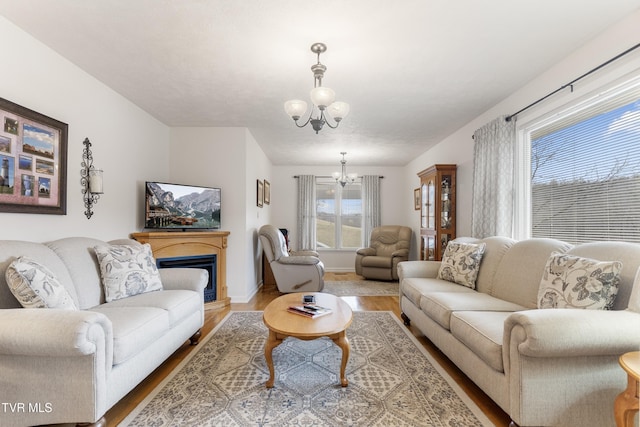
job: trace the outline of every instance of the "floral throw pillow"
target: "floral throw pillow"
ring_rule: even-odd
[[[10,264],[6,270],[5,276],[9,289],[24,308],[48,308],[74,310],[78,309],[71,296],[65,288],[60,283],[53,273],[46,267],[27,257],[19,257]]]
[[[157,267],[149,243],[138,246],[120,245],[98,246],[94,247],[100,267],[106,302],[109,302],[147,292],[162,290],[162,285]]]
[[[604,262],[561,253],[552,253],[546,264],[538,293],[538,308],[575,308],[608,310],[612,308],[618,291],[619,277],[622,267],[622,263],[618,261]]]
[[[464,243],[458,243],[453,241],[448,243],[442,258],[441,265],[438,274],[438,278],[459,284],[474,289],[482,257],[486,247],[485,243],[478,244]]]

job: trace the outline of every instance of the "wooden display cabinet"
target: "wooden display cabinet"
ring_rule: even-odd
[[[420,252],[419,256],[421,260],[441,260],[445,249],[448,242],[456,237],[456,177],[457,165],[447,164],[436,164],[418,173],[420,180]]]

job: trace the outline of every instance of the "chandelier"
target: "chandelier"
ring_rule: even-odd
[[[357,173],[352,173],[346,174],[346,162],[345,158],[346,152],[341,152],[342,157],[341,164],[341,172],[334,172],[332,175],[335,180],[344,188],[346,184],[355,182],[358,176]]]
[[[284,105],[285,111],[295,122],[296,126],[301,128],[310,123],[317,134],[323,127],[325,123],[331,128],[337,128],[341,120],[348,114],[350,109],[349,104],[343,102],[335,101],[335,93],[332,89],[322,86],[322,80],[327,67],[320,63],[320,54],[327,50],[326,44],[321,43],[314,43],[311,47],[311,51],[317,55],[317,64],[312,65],[311,69],[314,75],[314,87],[310,93],[310,97],[314,105],[320,111],[314,118],[314,107],[312,107],[310,115],[304,124],[300,125],[298,121],[307,111],[307,102],[297,99],[286,101]],[[327,120],[330,116],[335,122],[334,126]]]

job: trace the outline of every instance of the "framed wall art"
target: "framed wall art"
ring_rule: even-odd
[[[264,183],[264,204],[270,205],[270,183],[265,178]]]
[[[66,215],[66,196],[68,125],[64,123],[16,104],[0,97],[0,212],[48,214]]]
[[[263,207],[264,191],[264,186],[263,181],[259,180],[257,180],[257,206],[261,208]]]
[[[420,188],[416,188],[415,190],[414,188],[414,210],[420,210],[421,206],[421,199]]]

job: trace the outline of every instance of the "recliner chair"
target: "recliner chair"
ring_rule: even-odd
[[[356,253],[355,270],[357,274],[368,279],[385,280],[387,281],[398,280],[397,265],[399,262],[408,260],[412,231],[410,227],[393,225],[375,227],[371,233],[369,247],[358,249]]]
[[[324,286],[324,266],[316,251],[301,251],[289,253],[286,246],[285,238],[278,228],[272,225],[263,225],[259,231],[259,237],[266,258],[270,265],[279,291],[283,293],[302,292],[320,292]]]

